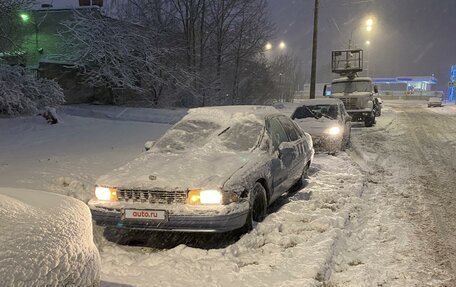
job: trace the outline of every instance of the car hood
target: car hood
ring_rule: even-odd
[[[239,169],[243,167],[252,157],[252,152],[229,152],[223,151],[211,152],[201,149],[182,153],[171,153],[145,152],[135,159],[121,167],[99,178],[96,185],[130,189],[180,190],[196,188],[221,188],[226,181]]]
[[[334,120],[326,118],[327,117],[323,117],[319,119],[313,118],[295,119],[296,123],[306,132],[310,134],[310,135],[314,137],[316,136],[320,136],[324,135],[325,130],[335,126],[342,127],[337,119]]]

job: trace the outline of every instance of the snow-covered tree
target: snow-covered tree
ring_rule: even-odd
[[[134,91],[153,104],[167,104],[212,105],[242,102],[254,95],[263,96],[255,91],[247,90],[248,84],[240,88],[240,83],[246,82],[257,69],[266,68],[265,65],[252,63],[263,61],[261,52],[271,33],[271,26],[267,17],[265,0],[168,0],[118,0],[110,2],[102,11],[102,16],[97,13],[76,13],[74,19],[64,23],[66,29],[62,34],[74,60],[82,67],[87,82],[94,86],[104,86],[110,88],[123,88]],[[255,71],[249,71],[253,66]]]
[[[127,21],[122,18],[115,19],[101,16],[96,10],[91,12],[75,12],[74,19],[63,23],[65,29],[62,33],[62,37],[65,41],[66,47],[72,53],[68,53],[73,61],[82,68],[85,81],[92,86],[111,88],[121,88],[132,91],[141,96],[152,104],[175,104],[180,100],[176,98],[163,98],[163,94],[176,95],[181,89],[192,93],[191,84],[195,76],[176,60],[180,54],[179,48],[162,40],[163,35],[145,26]]]
[[[55,81],[44,79],[36,79],[26,68],[19,66],[11,66],[4,62],[0,58],[0,114],[5,115],[13,115],[32,114],[47,107],[55,106],[64,102],[64,95],[59,85]],[[20,24],[19,10],[30,4],[31,0],[0,0],[0,54],[13,55],[20,50],[18,28]]]
[[[284,54],[277,56],[271,61],[270,66],[270,71],[274,82],[275,90],[275,99],[282,101],[287,101],[291,100],[301,81],[302,73],[301,68],[298,64],[299,62],[297,57],[287,54]]]
[[[18,66],[10,66],[0,62],[0,114],[7,115],[12,115],[33,114],[47,107],[50,107],[62,104],[64,101],[64,95],[62,90],[58,84],[52,80],[42,79],[36,79],[31,75],[27,71],[25,68]]]

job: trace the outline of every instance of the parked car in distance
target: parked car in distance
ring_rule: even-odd
[[[250,230],[255,222],[261,221],[266,214],[267,207],[296,184],[300,184],[313,159],[312,139],[289,118],[272,107],[258,106],[228,106],[190,109],[187,115],[154,143],[147,142],[148,150],[132,161],[100,178],[95,191],[95,198],[89,201],[93,217],[97,224],[129,230],[150,230],[192,232],[225,232],[243,228]]]
[[[347,113],[345,109],[344,104],[341,100],[333,98],[328,98],[326,99],[317,99],[305,100],[300,107],[296,108],[291,117],[301,128],[312,136],[314,147],[317,152],[326,152],[332,154],[336,153],[349,147],[351,135],[351,118]]]
[[[428,101],[428,105],[429,109],[431,107],[443,107],[442,99],[438,97],[430,97]]]

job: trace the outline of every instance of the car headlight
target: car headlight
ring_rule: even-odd
[[[340,134],[341,130],[340,127],[335,126],[337,127],[332,127],[326,130],[325,129],[325,133],[332,136],[336,136]]]
[[[107,187],[97,186],[95,189],[95,195],[98,200],[107,201],[117,201],[117,189],[115,188],[111,188]]]
[[[203,190],[197,189],[195,190],[191,190],[188,192],[187,199],[187,203],[195,205],[196,204],[222,204],[223,200],[223,195],[221,191],[217,190]]]

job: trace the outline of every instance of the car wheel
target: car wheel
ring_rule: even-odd
[[[350,128],[348,135],[342,140],[341,151],[345,151],[346,149],[350,148],[351,140],[351,130]]]
[[[266,191],[262,184],[261,185],[258,181],[254,186],[251,192],[250,197],[250,203],[249,214],[244,228],[243,228],[246,233],[252,230],[254,226],[257,222],[261,222],[264,218],[266,214],[267,208],[267,202]]]
[[[371,115],[365,118],[365,127],[372,127],[374,125],[375,121],[375,116],[376,115],[372,114]]]
[[[300,178],[295,185],[296,186],[299,188],[301,188],[302,187],[304,182],[303,183],[303,179],[308,177],[308,173],[310,165],[310,162],[308,162],[305,166],[303,170],[302,174]]]

